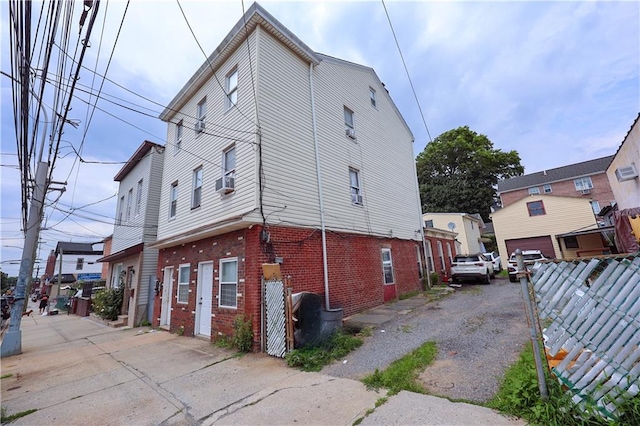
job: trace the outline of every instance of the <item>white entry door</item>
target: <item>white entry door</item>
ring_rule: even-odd
[[[212,296],[213,284],[213,262],[204,262],[198,264],[198,275],[197,292],[198,302],[196,310],[196,334],[211,337],[211,321],[213,294]]]
[[[160,327],[166,328],[170,328],[171,312],[172,299],[173,289],[173,267],[164,267],[163,288],[161,306]]]

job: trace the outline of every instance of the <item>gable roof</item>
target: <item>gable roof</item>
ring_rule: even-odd
[[[181,106],[205,83],[224,62],[246,39],[252,32],[259,25],[278,39],[289,48],[306,61],[317,64],[321,61],[318,55],[255,1],[249,8],[214,51],[199,68],[158,117],[164,121],[169,121]]]
[[[63,254],[77,254],[96,255],[100,255],[104,252],[100,250],[93,250],[93,243],[86,243],[64,242],[58,242],[55,250],[55,254],[58,255],[62,249]]]
[[[498,193],[506,192],[561,181],[602,173],[605,173],[614,156],[608,156],[547,170],[506,179],[498,182]]]
[[[640,119],[640,114],[639,112],[636,118],[632,124],[629,129],[618,148],[614,157],[620,152],[620,150],[628,140],[630,140],[629,136]]]
[[[126,163],[124,165],[116,175],[114,178],[114,181],[122,181],[127,174],[131,171],[150,150],[153,147],[164,148],[162,145],[152,142],[145,140]]]

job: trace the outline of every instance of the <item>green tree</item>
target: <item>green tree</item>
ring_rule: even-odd
[[[9,277],[7,273],[1,272],[0,273],[0,281],[1,283],[0,288],[1,286],[0,293],[3,293],[2,294],[12,286],[15,286],[17,283],[17,277]]]
[[[417,170],[423,208],[425,212],[451,212],[480,213],[484,220],[488,222],[491,205],[497,201],[496,185],[499,180],[523,174],[524,170],[517,151],[504,152],[498,149],[494,149],[493,144],[486,136],[470,130],[468,126],[462,126],[439,135],[417,156]]]

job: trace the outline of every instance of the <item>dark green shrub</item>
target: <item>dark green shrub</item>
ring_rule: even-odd
[[[232,346],[239,350],[243,352],[247,352],[251,351],[253,343],[253,338],[252,323],[250,319],[246,319],[245,315],[239,315],[234,318],[233,326],[234,330],[234,334],[231,340]]]
[[[299,368],[305,371],[318,371],[324,366],[335,360],[343,357],[353,350],[362,345],[363,342],[361,338],[337,330],[332,337],[324,342],[319,346],[296,349],[286,354],[285,359],[289,366]]]
[[[440,275],[436,272],[432,272],[430,273],[431,285],[434,286],[439,285],[441,282]]]
[[[95,313],[105,320],[116,320],[121,310],[123,300],[124,288],[122,287],[114,289],[113,288],[100,290],[92,295],[92,304],[93,312]]]

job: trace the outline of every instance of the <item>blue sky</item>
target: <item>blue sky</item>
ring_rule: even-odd
[[[640,2],[407,2],[389,1],[385,2],[432,137],[464,124],[488,136],[497,149],[518,151],[527,173],[614,154],[640,109]],[[87,128],[91,113],[85,101],[75,100],[69,116],[81,122],[79,128],[65,127],[63,147],[54,172],[54,180],[67,181],[67,190],[53,206],[57,194],[50,194],[39,257],[43,260],[58,241],[98,241],[112,232],[115,213],[117,185],[112,179],[122,165],[79,163],[69,144],[78,149],[85,133],[82,156],[85,161],[125,162],[144,139],[165,143],[166,127],[162,122],[100,99],[97,109]],[[137,1],[130,3],[107,76],[129,91],[105,81],[102,96],[157,117],[163,108],[131,93],[132,92],[165,106],[205,60],[189,30],[176,1]],[[415,135],[414,154],[421,152],[429,140],[381,2],[284,2],[264,1],[259,3],[314,51],[374,67]],[[2,75],[1,134],[1,270],[15,276],[18,266],[9,261],[21,258],[20,199],[18,170],[10,166],[17,164],[10,80]],[[182,7],[203,49],[209,55],[243,14],[241,1],[181,1]],[[84,64],[103,75],[126,4],[122,1],[103,2]],[[8,2],[1,2],[2,72],[10,72]],[[80,85],[99,87],[100,79],[88,71],[81,74]],[[78,90],[77,96],[88,101],[88,94]],[[79,209],[66,218],[70,206]]]

